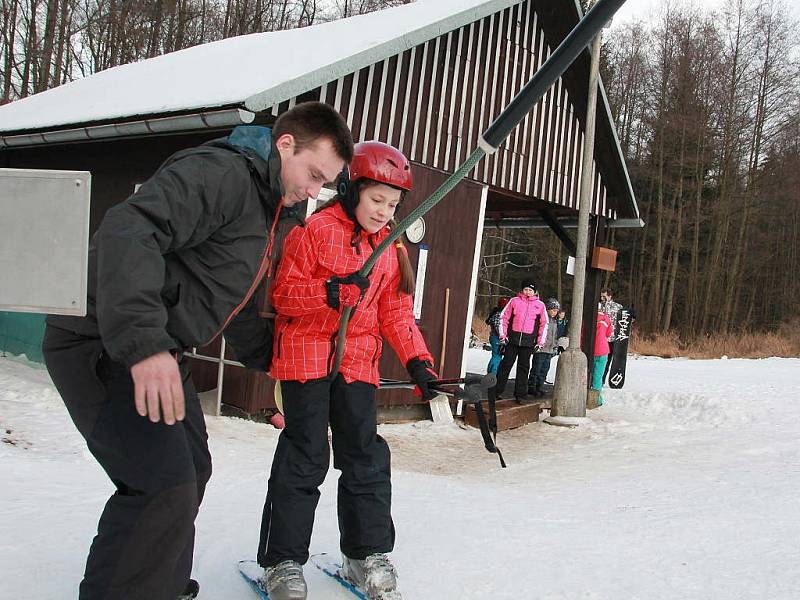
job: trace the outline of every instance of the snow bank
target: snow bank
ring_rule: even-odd
[[[380,426],[393,451],[393,512],[398,534],[394,555],[406,600],[537,599],[645,600],[701,599],[796,600],[800,586],[800,499],[800,402],[800,359],[701,361],[641,359],[631,359],[625,390],[606,392],[606,406],[591,412],[591,423],[573,430],[538,423],[500,434],[498,441],[510,467],[500,470],[496,457],[484,451],[478,431],[423,423]],[[89,544],[111,485],[85,449],[45,372],[0,358],[0,532],[0,598],[75,599]],[[198,522],[194,575],[202,583],[201,600],[237,600],[254,597],[236,572],[235,562],[254,555],[269,466],[279,433],[268,425],[228,418],[207,419],[215,470]],[[311,552],[336,552],[338,543],[335,502],[336,474],[333,470],[323,484]],[[307,571],[312,598],[344,599],[350,596],[312,568]],[[489,356],[471,352],[470,359],[485,365]]]

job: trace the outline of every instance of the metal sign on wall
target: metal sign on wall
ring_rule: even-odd
[[[416,287],[414,296],[413,311],[415,320],[419,321],[421,319],[422,303],[423,299],[428,255],[428,246],[425,244],[419,244],[418,259],[416,278]]]
[[[0,169],[0,309],[4,311],[84,315],[86,311],[87,261],[91,176],[89,172],[22,169]]]

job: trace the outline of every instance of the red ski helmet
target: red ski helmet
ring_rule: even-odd
[[[412,187],[412,179],[410,162],[402,152],[390,145],[377,141],[368,141],[355,144],[353,158],[349,167],[349,178],[351,182],[355,182],[363,178],[367,178],[408,192]]]

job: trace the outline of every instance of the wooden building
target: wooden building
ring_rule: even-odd
[[[172,152],[220,136],[237,123],[271,124],[278,115],[300,101],[319,100],[331,104],[347,118],[356,140],[380,139],[401,148],[413,162],[415,187],[401,212],[411,210],[437,188],[468,156],[482,133],[579,20],[580,9],[575,0],[420,0],[412,4],[302,29],[231,38],[130,65],[121,66],[0,108],[0,167],[90,170],[93,175],[91,231],[109,207],[125,199]],[[421,328],[443,376],[452,377],[464,374],[463,355],[469,339],[484,223],[547,223],[568,247],[572,243],[562,224],[577,217],[589,60],[586,50],[492,157],[485,158],[453,192],[425,217],[425,236],[417,243],[407,243],[414,265],[423,249],[428,264],[418,301]],[[594,238],[602,240],[606,226],[637,226],[641,223],[602,84],[599,99],[591,213]],[[224,401],[252,414],[271,405],[268,378],[229,366],[226,371]],[[388,349],[381,365],[383,376],[405,378],[405,371]],[[406,406],[415,402],[409,393],[397,391],[379,395],[383,406]],[[214,388],[216,368],[196,366],[198,388]]]

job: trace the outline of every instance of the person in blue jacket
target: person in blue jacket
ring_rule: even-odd
[[[485,322],[490,326],[490,331],[489,342],[491,347],[492,355],[487,367],[487,373],[496,374],[502,358],[502,348],[500,340],[501,315],[503,308],[508,304],[509,299],[505,297],[501,297],[498,301],[497,306],[493,308]]]

